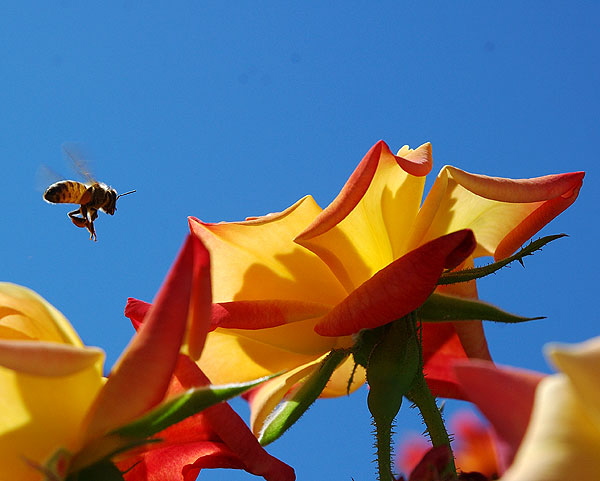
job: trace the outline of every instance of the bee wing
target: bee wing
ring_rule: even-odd
[[[93,183],[97,182],[91,171],[89,156],[87,159],[81,144],[77,142],[64,142],[62,145],[62,149],[68,158],[74,170],[87,180],[87,182]]]
[[[43,164],[38,167],[35,178],[35,186],[36,190],[40,192],[44,192],[48,187],[50,185],[65,179],[65,177],[61,175],[47,165]]]

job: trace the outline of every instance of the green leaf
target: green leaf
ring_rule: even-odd
[[[544,317],[524,317],[515,315],[507,312],[495,306],[477,299],[471,299],[437,293],[433,293],[419,309],[419,316],[423,322],[440,322],[470,320],[485,320],[506,323],[517,323],[535,320],[544,319]]]
[[[346,350],[332,350],[328,356],[323,360],[318,369],[308,376],[299,389],[292,394],[290,398],[284,400],[279,405],[267,419],[261,430],[258,440],[264,446],[276,440],[300,418],[318,397],[322,392],[334,371],[346,358],[350,352]]]
[[[515,254],[500,261],[492,263],[488,265],[471,269],[466,269],[458,271],[443,273],[438,282],[438,285],[444,285],[465,282],[484,277],[499,270],[512,262],[517,261],[523,265],[523,258],[532,254],[550,242],[566,236],[566,234],[558,234],[544,237],[532,242],[528,245],[520,250]]]
[[[271,376],[248,382],[216,386],[208,386],[191,389],[184,392],[173,398],[167,400],[140,418],[114,431],[113,434],[135,439],[145,439],[186,418],[200,412],[209,407],[237,396],[269,379],[275,376]]]

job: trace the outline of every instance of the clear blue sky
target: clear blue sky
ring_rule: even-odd
[[[436,168],[448,163],[472,172],[509,177],[528,177],[575,170],[588,171],[580,198],[573,207],[543,231],[571,235],[526,261],[526,270],[517,265],[481,282],[480,297],[519,314],[549,317],[528,325],[488,327],[489,344],[498,362],[548,371],[540,346],[549,341],[579,341],[599,334],[596,290],[598,262],[593,252],[598,242],[598,184],[600,3],[592,2],[338,2],[144,2],[61,2],[5,2],[0,10],[0,154],[3,164],[0,188],[3,211],[0,226],[2,279],[25,285],[42,294],[70,319],[86,343],[106,349],[110,367],[133,333],[122,312],[128,295],[151,301],[187,231],[186,216],[193,215],[207,221],[234,220],[281,210],[309,192],[324,207],[331,201],[366,151],[381,138],[393,148],[432,141]],[[287,435],[268,450],[296,468],[299,480],[333,479],[363,481],[374,479],[373,450],[364,389],[349,398],[320,401]],[[36,174],[43,163],[69,177],[59,146],[66,141],[82,141],[93,157],[96,176],[122,192],[137,188],[137,193],[120,200],[114,219],[101,214],[96,224],[98,243],[89,242],[86,231],[75,228],[66,217],[67,207],[44,204]],[[396,432],[420,428],[415,412],[405,408]],[[249,474],[204,471],[199,479],[254,479]]]

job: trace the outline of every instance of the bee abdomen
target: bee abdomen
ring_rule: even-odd
[[[47,202],[54,203],[72,203],[77,204],[85,191],[87,190],[87,186],[79,182],[68,180],[64,180],[55,183],[49,186],[42,196]]]

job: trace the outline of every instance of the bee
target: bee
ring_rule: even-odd
[[[97,240],[94,223],[98,216],[98,210],[110,215],[114,215],[118,198],[137,191],[133,190],[119,195],[116,190],[104,183],[97,182],[86,169],[84,163],[73,155],[64,145],[63,149],[72,160],[77,170],[88,180],[84,183],[72,180],[64,180],[54,183],[47,188],[43,195],[45,201],[52,204],[64,203],[79,204],[79,208],[67,214],[75,226],[88,229],[90,235],[90,240]]]

